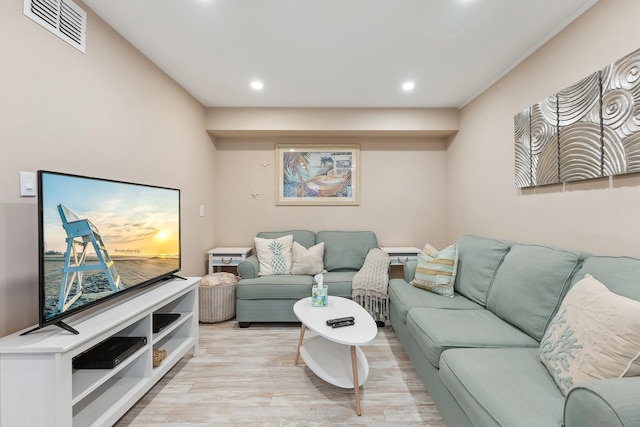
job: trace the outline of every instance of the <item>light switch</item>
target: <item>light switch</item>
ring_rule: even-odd
[[[20,171],[20,197],[36,197],[36,174],[32,172],[26,172]]]
[[[200,217],[204,217],[205,215],[205,207],[204,205],[200,205],[200,208],[199,213]]]

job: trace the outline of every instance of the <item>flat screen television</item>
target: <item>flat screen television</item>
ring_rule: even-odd
[[[180,223],[180,190],[171,188],[47,171],[38,171],[39,305],[39,325],[33,330],[54,324],[75,333],[79,332],[61,320],[132,290],[173,278],[181,268]]]

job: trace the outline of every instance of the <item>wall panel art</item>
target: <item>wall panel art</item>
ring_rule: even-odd
[[[519,188],[580,180],[636,172],[640,172],[640,48],[632,53],[515,115],[514,120],[515,166],[515,186]]]
[[[595,178],[602,176],[602,160],[600,116],[600,73],[596,72],[558,93],[559,171],[559,182],[564,182]]]

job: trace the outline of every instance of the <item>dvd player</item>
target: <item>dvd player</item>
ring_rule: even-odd
[[[154,313],[153,316],[153,326],[152,324],[153,333],[157,333],[164,329],[167,326],[173,322],[180,317],[180,313]]]
[[[72,362],[74,369],[112,369],[121,363],[138,350],[146,345],[147,341],[147,337],[122,337],[114,336],[100,343],[83,353],[73,358]]]

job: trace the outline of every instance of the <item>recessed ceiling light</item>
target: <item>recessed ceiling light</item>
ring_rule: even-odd
[[[264,85],[261,81],[255,80],[251,82],[251,88],[254,90],[259,91],[263,89]]]
[[[408,92],[412,91],[415,87],[415,83],[412,81],[407,81],[402,84],[402,90],[406,92]]]

